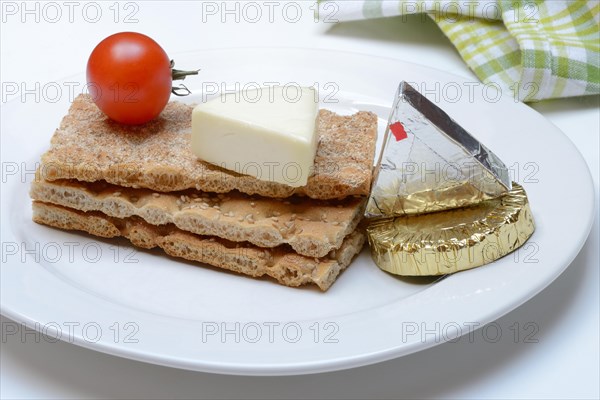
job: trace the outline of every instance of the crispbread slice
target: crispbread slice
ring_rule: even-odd
[[[268,249],[257,247],[246,243],[238,244],[221,239],[197,235],[180,230],[171,224],[159,226],[148,224],[140,218],[135,217],[120,219],[107,216],[99,212],[84,212],[41,202],[33,201],[33,221],[62,229],[84,231],[93,235],[107,238],[122,236],[128,238],[135,246],[146,248],[160,247],[169,255],[203,263],[255,277],[270,276],[283,285],[292,286],[315,284],[323,291],[327,290],[335,280],[340,272],[348,266],[354,257],[361,249],[365,241],[365,234],[360,230],[356,230],[347,237],[339,249],[322,258],[313,258],[302,256],[294,252],[286,245]]]
[[[258,179],[227,170],[200,160],[191,151],[191,116],[192,106],[176,102],[169,103],[158,119],[141,126],[127,126],[112,122],[95,106],[89,95],[80,95],[74,101],[70,109],[52,138],[51,147],[42,157],[42,173],[45,180],[72,179],[90,182],[103,180],[120,186],[149,188],[160,192],[177,191],[193,188],[208,192],[225,193],[233,190],[269,197],[288,197],[294,194],[302,194],[317,199],[328,199],[341,198],[351,195],[368,195],[370,187],[377,127],[377,116],[369,112],[359,112],[351,116],[340,116],[326,110],[320,111],[317,123],[319,142],[313,173],[305,187],[295,188],[280,183]],[[240,173],[246,168],[252,166],[240,166]]]
[[[340,247],[344,238],[354,230],[362,217],[366,198],[349,197],[343,200],[329,201],[294,197],[282,200],[246,195],[236,191],[219,195],[192,190],[180,192],[157,193],[147,189],[126,188],[102,182],[87,183],[71,180],[47,181],[37,178],[31,185],[30,195],[35,200],[60,205],[82,211],[99,211],[111,217],[124,218],[138,215],[153,226],[171,223],[183,230],[202,235],[216,236],[235,242],[246,241],[261,247],[274,247],[288,243],[297,253],[312,257],[322,257],[331,251]]]

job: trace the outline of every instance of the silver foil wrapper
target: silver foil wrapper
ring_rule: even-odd
[[[447,114],[406,82],[402,82],[397,92],[384,137],[383,145],[375,172],[373,185],[365,214],[368,217],[398,216],[431,212],[467,206],[498,197],[506,193],[511,187],[508,169],[499,158],[451,118]]]

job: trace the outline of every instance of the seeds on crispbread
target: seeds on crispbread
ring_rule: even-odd
[[[315,160],[314,173],[309,179],[307,186],[298,189],[279,183],[260,180],[253,177],[226,170],[198,159],[191,151],[191,116],[192,106],[176,102],[169,103],[159,118],[141,126],[127,126],[114,123],[102,114],[93,103],[88,95],[80,95],[74,101],[70,109],[52,138],[51,147],[42,157],[42,174],[46,180],[69,179],[91,182],[102,180],[125,187],[144,187],[160,192],[178,191],[192,188],[208,192],[225,193],[234,190],[269,197],[283,198],[298,194],[317,199],[332,199],[355,195],[368,195],[370,188],[377,127],[377,116],[369,112],[359,112],[351,116],[341,116],[326,110],[320,110],[318,118],[319,143]]]
[[[246,243],[238,244],[217,238],[197,235],[180,230],[171,224],[158,226],[149,224],[137,217],[120,219],[107,216],[99,212],[83,212],[34,200],[33,205],[33,220],[39,223],[68,230],[80,230],[96,236],[107,237],[125,236],[136,246],[146,248],[160,247],[169,255],[203,263],[255,277],[270,276],[283,285],[296,286],[314,284],[324,291],[328,289],[342,270],[346,268],[365,243],[365,234],[360,230],[356,230],[346,237],[340,248],[321,258],[316,259],[299,255],[286,246],[280,246],[270,249],[265,249]]]
[[[99,211],[110,216],[120,218],[139,216],[151,224],[158,225],[172,223],[183,230],[202,235],[216,236],[233,241],[247,241],[261,247],[273,247],[288,243],[299,254],[314,257],[321,257],[340,246],[345,236],[353,231],[361,218],[365,202],[364,198],[349,198],[337,201],[322,201],[303,198],[293,198],[289,201],[279,202],[270,199],[233,192],[226,197],[202,192],[180,192],[162,193],[159,197],[149,190],[118,187],[104,182],[86,183],[71,180],[53,181],[35,180],[31,185],[30,195],[35,200],[56,204],[83,211]]]

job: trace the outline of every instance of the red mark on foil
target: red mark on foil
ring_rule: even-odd
[[[399,141],[407,138],[407,134],[403,126],[400,122],[396,122],[392,124],[389,127],[397,141]]]

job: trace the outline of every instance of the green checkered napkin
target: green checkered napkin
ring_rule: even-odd
[[[498,85],[505,92],[511,93],[514,98],[525,102],[553,98],[600,94],[600,0],[577,1],[465,0],[443,1],[399,0],[364,0],[336,1],[320,0],[319,17],[324,21],[343,21],[420,13],[426,14],[433,19],[455,46],[468,65],[485,84]]]

